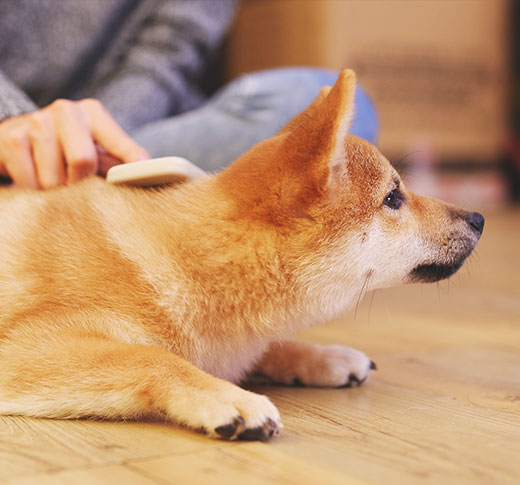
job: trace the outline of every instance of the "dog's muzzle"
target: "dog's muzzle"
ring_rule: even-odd
[[[464,250],[449,262],[430,262],[417,265],[409,274],[409,282],[436,282],[440,280],[445,279],[451,276],[460,269],[464,262],[474,249],[483,231],[485,220],[483,216],[477,212],[468,212],[463,215],[458,215],[459,218],[465,221],[471,232],[467,238]]]

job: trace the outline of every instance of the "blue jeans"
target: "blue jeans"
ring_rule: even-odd
[[[286,123],[310,104],[324,85],[333,85],[338,75],[336,72],[314,68],[283,68],[252,73],[240,77],[218,91],[207,103],[196,109],[170,118],[149,123],[132,134],[134,138],[146,148],[154,158],[173,155],[185,157],[205,170],[214,171],[228,165],[255,144],[277,133]],[[355,98],[355,115],[350,132],[374,143],[378,132],[378,119],[373,103],[365,92],[358,85]]]

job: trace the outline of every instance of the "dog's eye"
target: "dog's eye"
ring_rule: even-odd
[[[392,209],[396,210],[400,208],[404,200],[404,196],[403,195],[398,189],[394,189],[386,195],[384,201],[384,205],[385,205]]]

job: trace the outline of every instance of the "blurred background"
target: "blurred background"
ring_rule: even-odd
[[[440,198],[459,205],[480,208],[500,207],[520,198],[520,78],[520,34],[515,33],[520,23],[520,3],[506,0],[369,0],[243,0],[226,48],[227,62],[226,75],[229,80],[249,71],[283,66],[310,65],[339,70],[346,67],[354,69],[360,82],[374,99],[380,118],[379,148],[399,170],[412,190],[424,195]]]

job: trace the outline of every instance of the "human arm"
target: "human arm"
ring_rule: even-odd
[[[114,45],[114,51],[118,51],[117,57],[109,52],[104,63],[84,91],[86,96],[100,99],[115,118],[126,130],[131,131],[151,121],[190,109],[201,102],[203,98],[200,86],[208,61],[220,44],[232,20],[236,0],[163,0],[148,13],[140,28],[133,31],[132,38],[124,39],[127,46],[122,55],[120,47]]]

